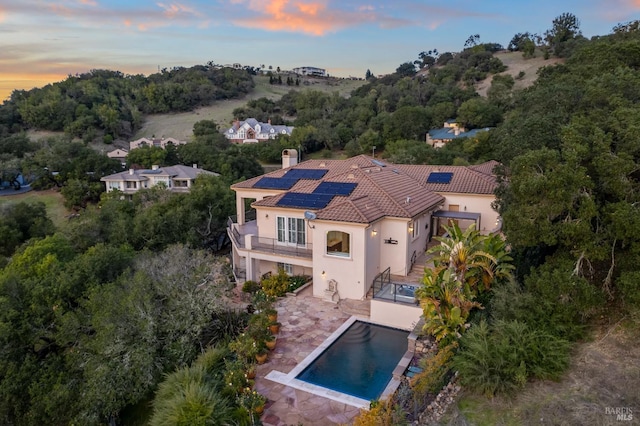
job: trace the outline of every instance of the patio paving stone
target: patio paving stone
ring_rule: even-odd
[[[255,389],[267,397],[269,402],[261,419],[265,426],[296,426],[300,424],[307,426],[348,425],[359,412],[357,408],[313,394],[289,387],[266,379],[266,375],[273,370],[287,374],[323,342],[353,314],[361,316],[363,312],[368,312],[369,300],[335,304],[313,297],[311,288],[307,288],[295,297],[282,298],[275,304],[278,311],[278,321],[282,324],[277,339],[276,349],[270,353],[267,363],[258,366]]]

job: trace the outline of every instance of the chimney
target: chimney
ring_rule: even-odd
[[[134,169],[130,168],[129,170],[129,174],[132,175],[136,174],[134,173]]]
[[[197,163],[194,163],[193,166],[194,170],[195,169],[199,168],[197,167]]]
[[[454,132],[455,136],[458,136],[460,134],[460,130],[456,125]]]
[[[294,166],[299,163],[298,162],[298,155],[297,150],[293,149],[286,149],[282,151],[282,168],[286,168]]]
[[[268,121],[267,121],[270,126],[271,124],[271,120],[272,119],[268,118]]]
[[[158,170],[159,166],[160,165],[152,165],[152,170]]]

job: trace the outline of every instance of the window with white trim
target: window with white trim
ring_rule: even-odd
[[[302,246],[306,245],[306,230],[304,218],[296,218],[277,216],[277,242],[286,244]]]
[[[277,264],[278,270],[283,269],[285,273],[291,276],[292,275],[293,275],[293,264],[283,263],[278,262]]]
[[[417,219],[409,223],[409,229],[413,240],[419,236],[420,227],[420,223],[419,219]]]
[[[340,231],[328,231],[326,235],[326,254],[328,255],[344,257],[350,257],[350,234]]]

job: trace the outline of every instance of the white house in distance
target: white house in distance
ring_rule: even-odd
[[[171,144],[175,146],[182,145],[187,143],[187,141],[179,140],[171,137],[165,138],[148,138],[145,137],[129,142],[130,150],[131,150],[145,146],[149,146],[158,147],[165,149],[167,145]]]
[[[426,135],[426,143],[436,148],[441,148],[449,142],[455,139],[472,137],[481,132],[490,130],[490,128],[475,129],[467,130],[453,119],[445,121],[443,128],[433,129],[429,130]]]
[[[300,75],[308,76],[325,77],[327,76],[326,70],[321,68],[314,67],[308,66],[304,66],[302,67],[297,67],[292,69],[292,72],[297,74]]]
[[[230,128],[226,129],[224,133],[225,137],[233,143],[239,144],[248,143],[256,143],[274,139],[280,135],[291,135],[294,127],[283,125],[272,125],[270,120],[266,123],[260,122],[253,118],[249,118],[243,121],[235,120]]]
[[[131,169],[118,173],[102,177],[101,181],[105,182],[107,192],[118,190],[126,194],[132,194],[142,189],[150,188],[161,183],[169,190],[173,192],[188,192],[196,178],[202,174],[219,176],[219,174],[199,168],[195,163],[192,167],[181,165],[162,167],[155,165],[150,169]]]
[[[286,157],[289,167],[231,185],[236,194],[237,217],[230,219],[228,231],[232,242],[232,262],[237,281],[258,280],[265,274],[281,268],[292,274],[305,274],[313,276],[313,295],[327,300],[352,299],[362,300],[371,297],[371,320],[406,329],[418,320],[422,312],[415,302],[413,292],[417,284],[404,282],[417,258],[423,254],[433,235],[442,232],[441,225],[456,220],[463,229],[473,223],[484,233],[495,231],[499,223],[498,213],[491,208],[497,183],[492,171],[497,163],[491,162],[476,166],[440,166],[388,164],[362,155],[344,160],[309,160],[299,164]],[[252,200],[252,211],[244,212],[245,200]],[[292,150],[284,150],[285,156],[289,158]]]

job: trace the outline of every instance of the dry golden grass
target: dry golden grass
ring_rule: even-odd
[[[454,425],[595,425],[640,424],[640,342],[637,337],[640,331],[640,315],[625,317],[615,322],[601,324],[593,334],[591,341],[578,344],[572,356],[571,366],[559,382],[539,381],[528,384],[523,391],[511,398],[497,397],[492,400],[466,392],[449,410],[441,424]],[[615,415],[607,413],[607,408],[627,408],[632,410],[633,421],[623,422],[617,420]]]
[[[522,89],[531,86],[537,78],[537,72],[542,66],[553,65],[564,62],[564,59],[556,58],[544,59],[542,52],[536,50],[536,57],[524,59],[521,52],[514,52],[503,51],[493,54],[509,68],[499,75],[511,75],[515,80],[515,89]],[[493,75],[490,76],[476,85],[477,92],[482,96],[486,96],[486,92],[490,86]],[[521,71],[525,73],[523,78],[519,79],[516,78]]]

